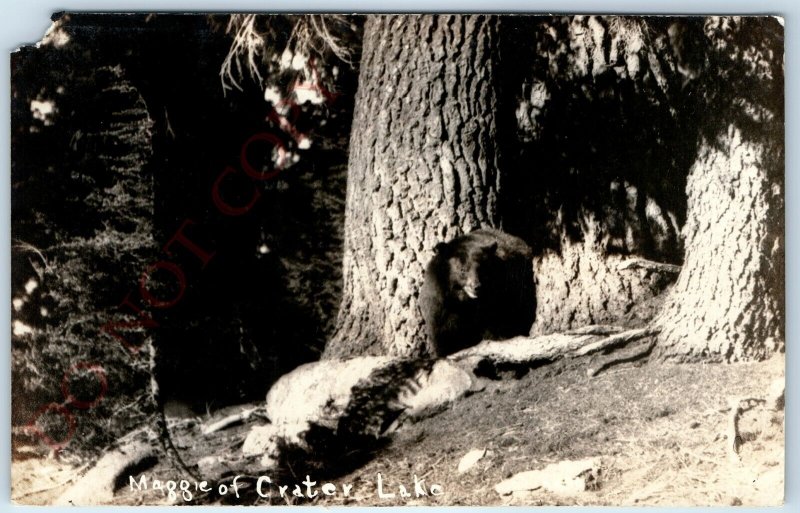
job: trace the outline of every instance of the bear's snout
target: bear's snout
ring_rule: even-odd
[[[465,293],[469,298],[475,299],[479,298],[480,284],[476,282],[469,282],[464,285],[463,289]]]

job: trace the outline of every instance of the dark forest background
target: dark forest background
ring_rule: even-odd
[[[225,29],[226,20],[199,15],[84,15],[62,18],[69,43],[23,48],[12,56],[12,297],[20,299],[13,318],[34,330],[13,338],[13,425],[25,424],[42,405],[62,401],[62,379],[73,364],[87,361],[101,364],[108,377],[108,393],[90,414],[78,415],[78,439],[93,448],[125,430],[111,419],[120,411],[131,425],[151,414],[147,352],[133,355],[101,328],[110,321],[135,321],[130,309],[118,307],[130,292],[138,307],[146,307],[138,293],[140,275],[148,265],[167,256],[160,250],[187,218],[194,222],[185,233],[200,246],[217,253],[205,270],[183,249],[174,250],[186,275],[187,289],[181,301],[172,308],[152,311],[157,328],[120,331],[131,345],[157,344],[156,369],[163,399],[186,402],[199,411],[263,396],[274,379],[303,362],[318,359],[332,326],[340,292],[347,139],[352,109],[352,94],[342,94],[326,105],[303,104],[294,124],[300,132],[313,132],[313,145],[305,150],[266,120],[271,107],[258,83],[242,80],[242,89],[223,90],[219,71],[232,43]],[[266,131],[278,134],[299,158],[279,176],[260,185],[262,196],[250,214],[230,219],[220,214],[211,201],[212,183],[228,165],[238,165],[242,145],[251,135]],[[71,393],[82,398],[97,398],[99,381],[91,372],[69,373]],[[250,179],[230,179],[224,184],[228,202],[235,203],[253,192]],[[52,422],[53,439],[64,438],[64,420],[48,411],[38,423]],[[341,65],[336,86],[353,91],[354,71]],[[169,296],[172,276],[156,272],[148,286],[156,291],[160,283]],[[30,108],[32,100],[52,100],[56,110],[45,116]],[[270,78],[284,89],[294,77],[291,70]],[[28,293],[24,287],[33,280],[38,285]]]

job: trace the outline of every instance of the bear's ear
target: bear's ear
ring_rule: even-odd
[[[496,253],[498,247],[498,243],[499,242],[495,241],[493,243],[489,245],[486,249],[486,252],[492,254]]]
[[[443,254],[445,253],[448,246],[448,244],[443,242],[439,242],[435,247],[434,250],[435,254]]]

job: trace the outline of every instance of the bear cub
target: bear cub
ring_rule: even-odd
[[[487,338],[504,339],[520,335],[528,335],[534,320],[536,303],[532,264],[532,250],[522,239],[494,229],[481,229],[436,246],[434,256],[427,267],[424,283],[420,291],[419,304],[434,355],[442,357],[474,345]]]

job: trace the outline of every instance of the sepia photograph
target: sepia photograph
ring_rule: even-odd
[[[11,501],[17,505],[78,506],[779,506],[784,503],[785,267],[785,148],[784,19],[773,15],[435,14],[56,12],[40,41],[13,49],[10,58],[11,344]]]

